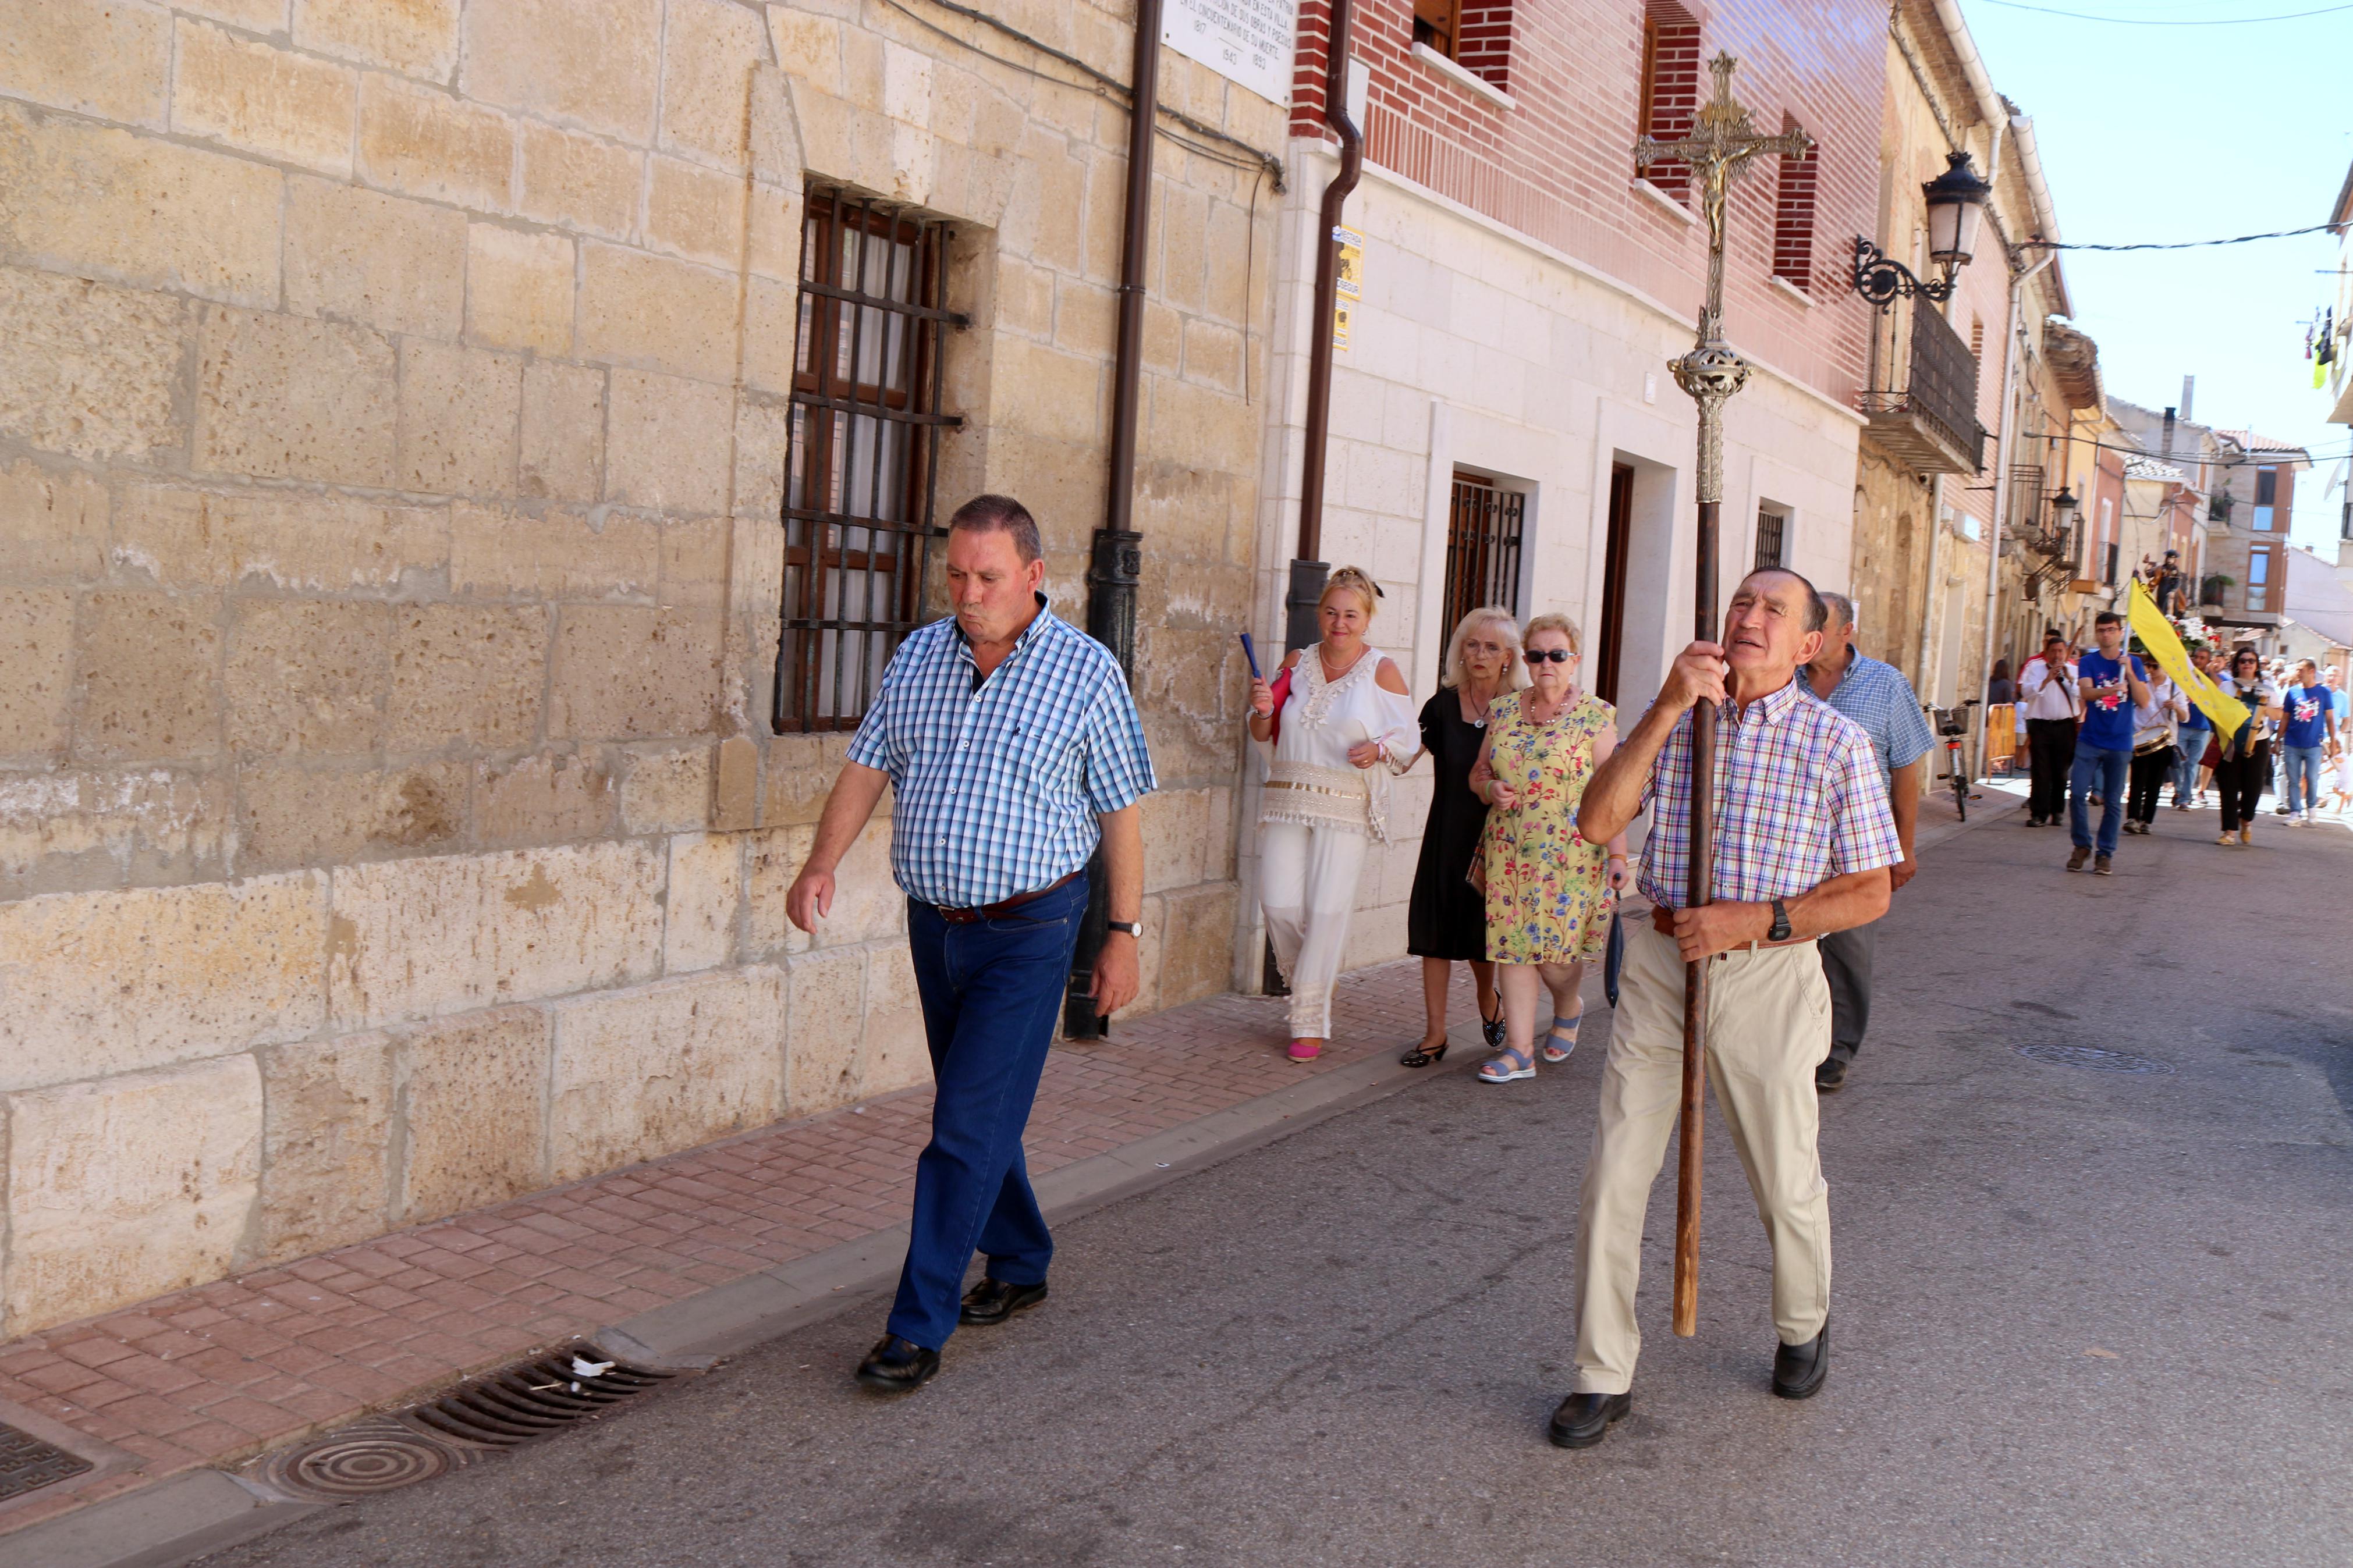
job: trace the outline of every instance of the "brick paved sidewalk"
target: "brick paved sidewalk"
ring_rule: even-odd
[[[134,1468],[30,1493],[0,1510],[1,1534],[201,1466],[232,1463],[362,1414],[422,1395],[533,1350],[903,1222],[916,1155],[927,1136],[931,1093],[919,1089],[753,1133],[570,1186],[165,1297],[108,1316],[0,1343],[0,1397],[140,1457]],[[1335,1003],[1336,1047],[1310,1067],[1283,1059],[1283,1002],[1228,994],[1119,1026],[1112,1041],[1065,1045],[1051,1053],[1027,1141],[1030,1171],[1039,1175],[1402,1046],[1419,1035],[1419,961],[1407,960],[1344,977]],[[1468,978],[1458,971],[1455,1016],[1469,1016]]]

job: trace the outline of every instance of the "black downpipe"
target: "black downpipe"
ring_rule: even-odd
[[[1333,331],[1340,243],[1334,233],[1341,226],[1345,201],[1359,181],[1362,161],[1362,135],[1347,113],[1346,89],[1353,17],[1353,0],[1334,0],[1328,37],[1324,118],[1340,142],[1340,169],[1325,190],[1320,208],[1321,245],[1317,258],[1311,332],[1310,378],[1307,391],[1302,497],[1295,558],[1292,561],[1286,602],[1286,647],[1301,649],[1319,640],[1314,608],[1328,575],[1329,564],[1321,558],[1321,529],[1327,458],[1329,407],[1334,351]]]
[[[1345,203],[1361,177],[1362,135],[1347,113],[1346,97],[1347,65],[1352,43],[1353,0],[1334,0],[1328,36],[1324,117],[1340,142],[1340,168],[1324,194],[1320,210],[1322,245],[1318,253],[1312,320],[1310,376],[1306,403],[1302,496],[1295,557],[1291,561],[1285,605],[1287,649],[1303,650],[1321,640],[1316,609],[1331,567],[1321,556],[1321,528],[1327,458],[1329,407],[1334,351],[1333,333],[1340,243],[1334,231],[1341,226]],[[1262,960],[1261,988],[1269,995],[1289,994],[1269,942]]]
[[[1092,540],[1089,569],[1088,632],[1112,650],[1133,686],[1142,534],[1132,528],[1149,222],[1149,202],[1156,122],[1162,0],[1137,0],[1131,87],[1131,131],[1114,359],[1114,386],[1105,516]],[[1108,933],[1108,879],[1100,845],[1089,863],[1091,895],[1078,940],[1065,1005],[1064,1036],[1071,1039],[1104,1037],[1109,1021],[1096,1016],[1091,994],[1094,961]]]

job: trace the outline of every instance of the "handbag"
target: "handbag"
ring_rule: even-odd
[[[1280,671],[1277,678],[1269,685],[1273,705],[1270,719],[1269,744],[1279,742],[1282,712],[1291,690],[1293,668],[1288,666]]]

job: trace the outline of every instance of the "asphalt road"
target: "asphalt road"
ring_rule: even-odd
[[[2353,999],[2343,937],[2353,833],[2263,824],[2253,851],[2216,848],[2213,815],[2165,812],[2155,838],[2126,840],[2114,879],[2063,874],[2064,833],[1995,822],[1932,849],[1882,933],[1879,1011],[1852,1085],[1824,1106],[1835,1243],[1833,1370],[1822,1396],[1798,1405],[1770,1397],[1766,1246],[1721,1122],[1710,1124],[1700,1335],[1683,1342],[1667,1326],[1673,1153],[1651,1207],[1635,1413],[1598,1449],[1564,1454],[1543,1438],[1571,1347],[1570,1237],[1608,1016],[1594,1001],[1577,1058],[1533,1082],[1492,1089],[1454,1072],[1065,1227],[1050,1303],[1004,1327],[959,1334],[935,1383],[898,1402],[862,1394],[848,1374],[881,1326],[880,1300],[787,1337],[596,1425],[432,1483],[316,1516],[212,1562],[238,1568],[455,1565],[1466,1564],[2347,1564],[2353,1554]],[[2155,1058],[2169,1073],[2103,1072],[2027,1058],[2025,1046],[2088,1047]]]

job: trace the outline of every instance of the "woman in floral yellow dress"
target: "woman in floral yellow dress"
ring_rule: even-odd
[[[1541,1055],[1547,1063],[1564,1062],[1575,1047],[1583,965],[1604,957],[1615,895],[1629,880],[1623,835],[1603,846],[1587,842],[1575,825],[1585,784],[1617,743],[1613,708],[1577,689],[1572,678],[1578,651],[1575,625],[1563,616],[1545,615],[1531,620],[1523,637],[1532,686],[1492,702],[1485,742],[1472,785],[1491,805],[1480,858],[1486,895],[1488,957],[1496,963],[1507,1025],[1507,1044],[1478,1073],[1484,1082],[1505,1083],[1535,1076],[1534,1033],[1541,993],[1549,990],[1553,1022]]]

